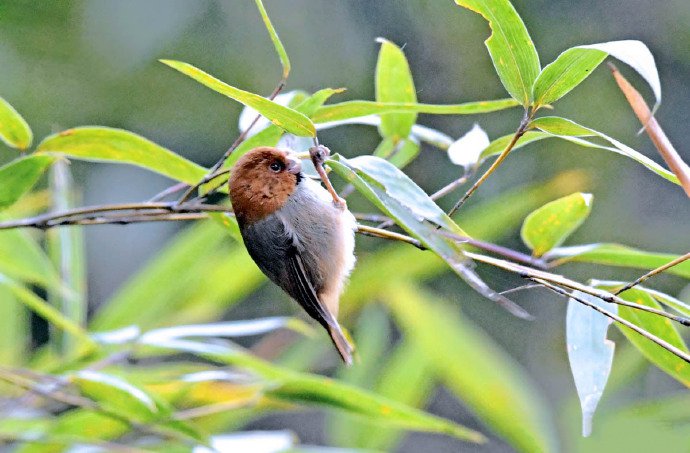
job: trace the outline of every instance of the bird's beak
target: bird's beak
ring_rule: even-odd
[[[286,169],[289,173],[294,174],[296,175],[301,173],[302,168],[300,160],[291,157],[287,157],[287,165]]]

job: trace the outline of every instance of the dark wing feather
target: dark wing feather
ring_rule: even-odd
[[[309,266],[304,263],[312,261],[310,257],[300,252],[295,238],[288,232],[280,219],[276,216],[270,216],[256,223],[241,227],[241,231],[245,244],[250,255],[263,272],[302,306],[305,311],[328,331],[339,352],[347,364],[351,364],[352,347],[344,336],[337,321],[332,314],[319,298],[317,293],[322,284],[318,271],[309,272]]]

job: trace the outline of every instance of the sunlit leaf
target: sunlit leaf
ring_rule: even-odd
[[[533,250],[534,255],[539,256],[560,245],[581,225],[588,216],[591,210],[592,194],[575,193],[548,203],[533,212],[525,219],[521,231],[521,236],[524,243]]]
[[[686,386],[690,388],[690,364],[665,349],[626,327],[618,325],[620,329],[630,341],[648,360]],[[678,331],[675,324],[668,319],[655,314],[623,306],[618,306],[618,314],[623,318],[683,351],[688,352],[688,349]],[[618,295],[625,300],[657,309],[663,309],[650,295],[641,290],[633,288]],[[598,286],[610,291],[616,288]]]
[[[312,122],[307,116],[287,107],[278,104],[268,99],[256,94],[233,87],[189,64],[172,60],[159,60],[163,63],[217,92],[255,109],[277,126],[295,135],[312,137],[316,135],[316,131]]]
[[[95,401],[105,408],[115,413],[125,415],[139,421],[152,421],[160,415],[155,402],[145,391],[117,377],[103,373],[92,371],[82,370],[69,377],[70,381],[74,383],[83,395]]]
[[[96,348],[96,343],[91,339],[83,328],[73,321],[65,316],[44,300],[28,289],[21,285],[0,274],[0,285],[11,291],[16,299],[40,316],[53,326],[70,334],[76,338],[85,350],[91,350]]]
[[[534,91],[533,98],[536,106],[550,104],[559,99],[573,89],[589,76],[594,69],[606,58],[607,53],[601,50],[576,47],[567,50],[560,54],[555,61],[546,66],[539,75],[534,84]]]
[[[543,257],[550,260],[556,260],[560,264],[573,261],[645,269],[655,269],[679,257],[677,255],[649,252],[618,244],[611,244],[602,243],[598,244],[590,244],[568,247],[555,248]],[[686,261],[666,270],[665,273],[676,275],[690,279],[690,262]]]
[[[589,436],[592,430],[592,419],[597,406],[602,395],[612,367],[615,344],[607,338],[607,330],[612,321],[600,313],[570,298],[568,305],[566,319],[566,335],[568,358],[580,401],[582,412],[582,428],[583,436]],[[575,290],[573,295],[615,313],[616,307],[606,303],[595,297]]]
[[[540,71],[539,57],[532,41],[522,20],[511,3],[507,0],[454,0],[457,4],[480,14],[488,21],[492,31],[491,35],[485,42],[497,72],[504,86],[511,96],[525,106],[529,105],[532,100],[532,86]]]
[[[606,150],[628,157],[636,161],[660,176],[674,183],[679,184],[677,177],[672,173],[662,167],[654,161],[615,139],[595,130],[582,126],[567,119],[556,117],[542,117],[535,120],[530,123],[531,127],[535,128],[559,138],[566,140],[584,147],[595,148]],[[606,140],[611,146],[603,145],[581,138],[587,135],[595,136]]]
[[[417,102],[415,87],[407,60],[402,50],[392,42],[379,37],[378,41],[381,45],[376,68],[376,102],[413,103]],[[412,126],[416,121],[416,113],[392,113],[381,115],[380,133],[384,137],[391,137],[395,140],[404,138],[409,136]]]
[[[56,159],[56,156],[34,155],[15,160],[1,167],[0,168],[0,210],[8,207],[13,204],[34,186],[45,171]]]
[[[464,115],[484,113],[488,113],[517,106],[518,102],[512,99],[503,99],[499,100],[468,102],[469,103],[443,105],[408,103],[388,103],[372,101],[348,101],[324,106],[318,109],[311,118],[315,123],[322,123],[345,120],[374,114],[399,113],[407,112],[446,115]]]
[[[269,17],[263,4],[262,0],[255,0],[255,2],[259,11],[265,26],[273,43],[275,49],[279,57],[282,68],[282,74],[283,80],[287,78],[290,72],[291,66],[287,53]]]
[[[161,174],[175,180],[190,184],[194,184],[206,174],[207,170],[200,166],[138,135],[128,131],[104,127],[79,127],[61,132],[48,137],[41,142],[38,147],[38,152],[47,153],[57,153],[81,160],[133,164]]]
[[[28,148],[31,144],[33,137],[31,129],[24,119],[6,100],[0,97],[0,140],[9,146],[23,150]]]
[[[490,146],[490,142],[487,134],[476,122],[473,127],[464,135],[452,143],[448,149],[448,156],[453,164],[469,168],[477,164],[479,160],[480,155],[486,148]]]
[[[478,415],[480,419],[508,441],[515,448],[523,452],[555,451],[555,431],[544,402],[524,371],[485,334],[458,315],[458,311],[449,307],[442,301],[402,281],[395,281],[379,296],[385,299],[409,340],[415,342],[426,355],[437,375],[451,391]]]
[[[49,230],[46,235],[47,247],[55,268],[59,270],[61,280],[64,286],[72,292],[68,297],[62,291],[55,288],[48,292],[48,300],[51,305],[58,307],[64,315],[78,324],[82,325],[86,323],[87,302],[86,291],[86,269],[85,260],[84,231],[78,226],[66,226]],[[57,211],[64,211],[76,207],[76,195],[68,163],[61,159],[51,168],[51,192],[53,199],[52,210]],[[66,353],[74,349],[74,340],[68,336],[58,334],[51,336],[59,351]]]

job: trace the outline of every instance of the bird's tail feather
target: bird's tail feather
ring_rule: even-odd
[[[347,339],[337,323],[334,325],[329,325],[327,329],[334,344],[343,360],[348,366],[352,365],[353,361],[353,352],[354,348]]]

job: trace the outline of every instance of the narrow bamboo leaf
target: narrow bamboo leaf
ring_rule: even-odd
[[[539,75],[534,84],[534,92],[533,96],[535,107],[553,103],[572,90],[591,74],[594,69],[606,58],[607,53],[601,50],[576,47],[567,50],[560,54],[555,61],[545,67]]]
[[[118,377],[95,371],[83,370],[70,376],[70,380],[79,389],[80,393],[96,402],[104,408],[118,414],[124,415],[134,420],[144,422],[154,421],[160,414],[155,402],[145,391]]]
[[[318,376],[301,374],[290,377],[284,380],[275,388],[268,391],[268,395],[286,402],[322,406],[343,411],[366,418],[380,426],[393,427],[425,432],[434,432],[449,435],[472,443],[482,443],[486,440],[482,434],[458,424],[426,413],[422,411],[349,385]]]
[[[501,154],[513,138],[513,134],[509,134],[498,138],[494,140],[480,153],[479,160],[480,163],[492,156]],[[536,131],[527,131],[516,143],[513,149],[513,151],[529,144],[533,142],[552,137],[550,134]]]
[[[4,99],[0,96],[0,140],[7,144],[8,146],[22,150],[27,149],[31,144],[33,137],[32,131],[27,123],[21,115]]]
[[[637,333],[623,326],[618,326],[631,343],[652,363],[687,387],[690,387],[690,364]],[[688,353],[688,349],[676,328],[676,325],[666,318],[650,313],[623,306],[618,306],[618,314],[623,318],[684,351]],[[650,295],[640,289],[631,289],[620,294],[619,297],[631,302],[658,309],[662,308]],[[605,287],[598,287],[610,291],[617,288]]]
[[[56,156],[34,155],[15,160],[1,167],[0,168],[0,210],[9,207],[18,200],[35,185],[48,167],[56,160]]]
[[[226,161],[224,167],[230,167],[243,155],[250,150],[260,146],[276,146],[285,132],[282,129],[272,124],[245,140],[230,156]],[[299,112],[310,117],[317,111],[329,97],[345,90],[341,89],[326,88],[318,91],[309,97],[298,103],[294,108]]]
[[[313,137],[317,134],[311,119],[294,110],[276,103],[259,95],[233,87],[189,64],[172,60],[159,60],[163,63],[217,92],[255,109],[277,126],[295,135]]]
[[[21,366],[25,360],[28,353],[30,340],[30,325],[27,311],[16,298],[10,289],[5,286],[0,285],[0,363],[6,366]]]
[[[376,102],[411,103],[417,103],[415,87],[407,60],[402,50],[393,43],[382,38],[377,39],[381,45],[376,68]],[[392,113],[381,115],[380,133],[384,137],[390,137],[396,140],[408,137],[412,127],[416,121],[417,113]]]
[[[592,195],[578,192],[548,203],[528,215],[523,224],[521,231],[522,240],[532,250],[534,255],[539,256],[560,245],[580,226],[589,215],[591,209]]]
[[[141,341],[145,343],[162,341],[168,339],[172,339],[188,337],[236,337],[260,335],[282,328],[296,327],[298,329],[308,329],[305,323],[295,318],[283,317],[274,317],[249,320],[191,325],[183,325],[167,328],[156,329],[146,333],[141,337]]]
[[[582,428],[583,436],[587,437],[591,434],[593,416],[606,384],[612,367],[615,344],[606,338],[608,327],[611,323],[610,319],[590,308],[570,298],[568,305],[566,319],[566,335],[568,358],[582,409]],[[617,307],[606,303],[597,298],[575,290],[573,294],[607,310],[615,312]]]
[[[67,226],[60,228],[52,229],[47,232],[47,247],[55,267],[58,271],[62,282],[72,293],[68,296],[62,291],[53,289],[48,292],[48,299],[49,303],[60,310],[64,315],[76,323],[83,326],[86,322],[87,303],[86,298],[86,274],[83,229],[77,226]],[[76,206],[75,199],[77,195],[73,186],[68,164],[65,160],[60,160],[53,166],[51,174],[51,191],[53,198],[52,210],[57,211],[65,211]],[[60,352],[67,354],[74,350],[74,339],[69,336],[58,334],[51,336]]]
[[[17,299],[28,308],[43,318],[49,323],[62,330],[74,336],[85,349],[96,349],[96,344],[82,327],[75,323],[28,289],[4,276],[0,275],[0,285],[10,290]]]
[[[504,86],[511,96],[525,106],[530,105],[532,100],[532,86],[540,71],[539,57],[532,41],[522,20],[511,3],[507,0],[455,0],[456,4],[471,10],[481,15],[487,20],[492,31],[491,35],[485,42],[497,72]]]
[[[598,131],[582,126],[564,118],[556,117],[543,117],[532,121],[531,126],[554,136],[577,144],[581,146],[607,150],[627,157],[636,161],[660,176],[676,184],[679,184],[678,178],[672,173],[662,167],[652,160],[624,144]],[[601,138],[608,142],[612,146],[608,146],[592,142],[583,138],[587,132],[591,135]]]
[[[552,250],[543,257],[550,260],[558,260],[559,264],[572,261],[645,269],[653,269],[668,263],[679,256],[677,255],[649,252],[618,244],[601,243],[557,248]],[[668,269],[664,272],[690,279],[690,262],[686,261]]]
[[[372,101],[348,101],[340,103],[327,105],[317,109],[312,118],[315,123],[322,123],[345,120],[372,115],[379,115],[389,113],[398,113],[411,112],[431,114],[454,115],[464,115],[486,113],[502,110],[520,105],[517,101],[510,99],[502,99],[500,100],[468,102],[469,103],[444,105],[432,104],[402,103],[388,103]]]
[[[59,275],[56,271],[49,259],[35,239],[26,230],[14,229],[0,231],[0,274],[4,274],[16,280],[57,289],[62,287]]]
[[[474,166],[479,162],[479,158],[481,154],[486,148],[490,146],[490,142],[487,134],[479,125],[475,123],[471,130],[452,143],[448,149],[448,156],[453,164],[462,166],[466,168],[470,168]]]
[[[162,348],[189,352],[219,362],[242,367],[270,381],[272,385],[266,390],[266,396],[283,402],[313,406],[320,406],[343,411],[366,418],[382,426],[396,427],[411,430],[444,434],[471,442],[480,443],[486,440],[482,434],[458,424],[352,386],[321,376],[295,372],[277,366],[250,355],[238,348],[232,349],[223,346],[190,341],[179,341],[157,345]]]
[[[409,138],[395,141],[395,139],[388,137],[390,138],[384,138],[372,155],[388,160],[392,164],[398,168],[404,168],[417,157],[420,151],[420,144]]]
[[[133,164],[161,174],[175,180],[190,184],[194,184],[206,174],[207,170],[200,166],[138,135],[128,131],[104,127],[78,127],[48,137],[39,144],[37,151],[41,153],[57,153],[81,160]]]
[[[625,40],[621,41],[614,41],[582,46],[579,48],[588,49],[594,49],[605,52],[610,55],[629,65],[639,73],[647,82],[650,86],[655,96],[657,106],[661,101],[661,87],[658,73],[653,55],[645,44],[636,40]]]
[[[269,17],[263,4],[262,0],[255,0],[256,4],[266,28],[272,41],[281,63],[282,69],[282,78],[286,80],[290,72],[291,66],[287,53]]]
[[[398,281],[388,286],[381,295],[388,304],[409,341],[414,342],[426,355],[436,374],[452,392],[477,414],[483,422],[508,441],[513,448],[524,452],[547,451],[557,451],[555,444],[555,428],[544,403],[525,372],[485,334],[458,315],[458,311],[449,307],[445,302],[410,285]]]

